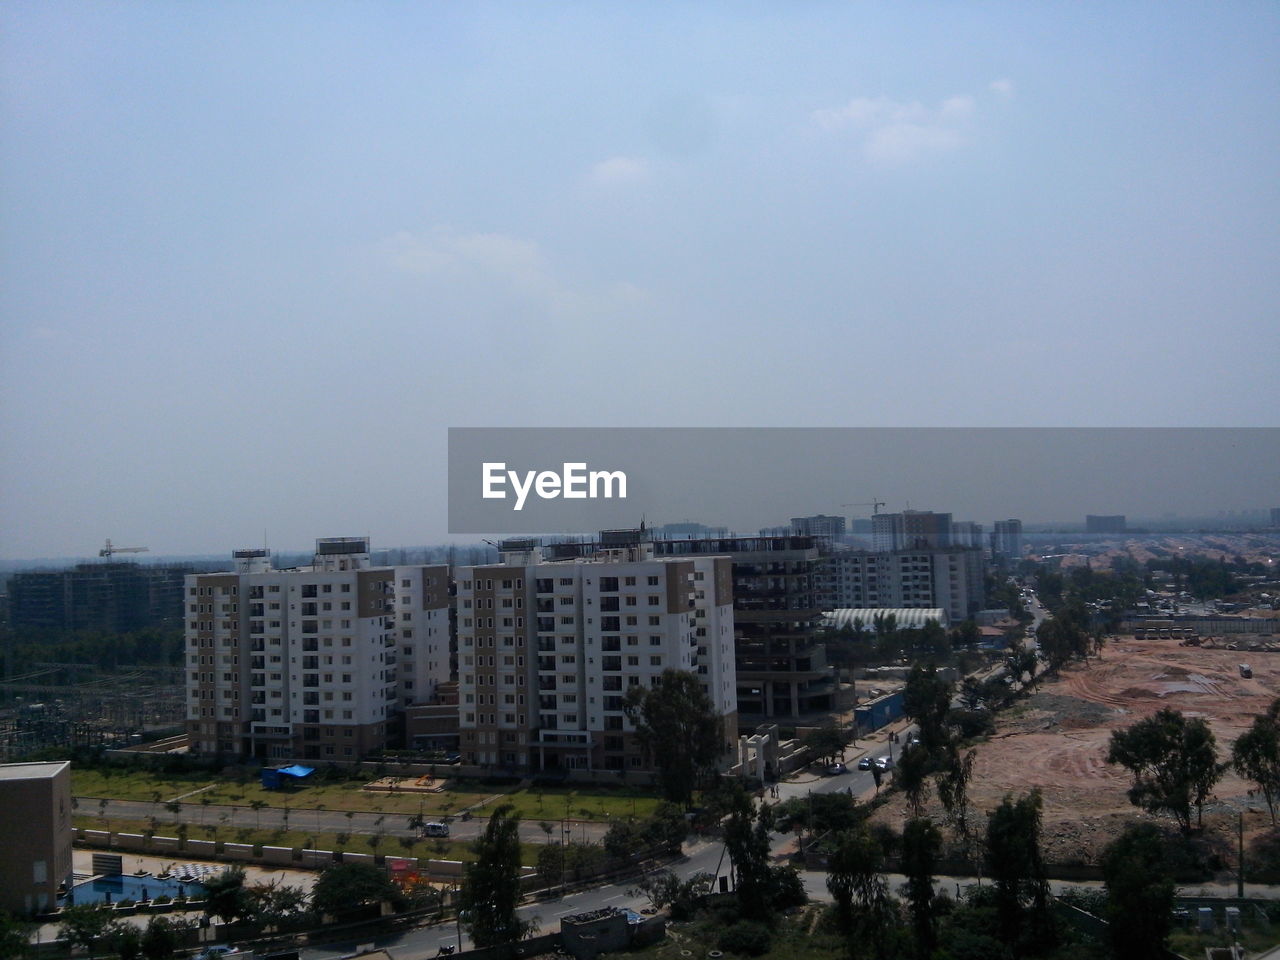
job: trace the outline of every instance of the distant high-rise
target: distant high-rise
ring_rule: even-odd
[[[995,557],[1005,559],[1017,559],[1021,557],[1023,548],[1022,521],[1018,519],[1008,519],[995,522],[992,537],[992,552]]]
[[[957,521],[952,524],[952,545],[966,547],[985,547],[983,536],[984,530],[982,524],[970,521]]]
[[[940,548],[952,545],[952,513],[907,510],[901,513],[879,514],[872,518],[873,547],[878,552],[883,552],[911,548]]]
[[[9,583],[10,624],[17,629],[43,629],[66,630],[95,629],[113,632],[128,632],[153,627],[181,624],[183,580],[194,569],[189,566],[140,565],[134,562],[79,563],[71,570],[29,572],[14,574]]]
[[[825,537],[833,541],[837,540],[846,533],[846,518],[842,516],[819,515],[791,518],[791,533],[800,536]]]
[[[942,548],[912,548],[883,552],[856,550],[837,551],[825,559],[821,570],[816,576],[821,604],[825,610],[845,608],[942,608],[953,623],[965,620],[981,608],[983,599],[983,551],[977,548],[953,546]]]
[[[1122,533],[1127,530],[1126,515],[1086,515],[1086,533]]]
[[[1270,509],[1270,525],[1273,527],[1280,527],[1280,507],[1275,507]]]

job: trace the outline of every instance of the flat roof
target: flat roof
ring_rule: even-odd
[[[39,762],[0,764],[0,780],[21,780],[51,778],[62,770],[70,766],[70,761],[52,761],[50,762]]]

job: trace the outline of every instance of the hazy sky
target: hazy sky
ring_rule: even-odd
[[[313,536],[367,534],[387,547],[443,538],[447,426],[1001,426],[1010,425],[1275,426],[1280,405],[1280,5],[1260,3],[470,3],[8,2],[0,18],[0,557],[91,554],[105,537],[162,552],[219,552],[250,543],[304,547]]]

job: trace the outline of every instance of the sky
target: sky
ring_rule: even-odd
[[[448,426],[1242,426],[1277,427],[1280,344],[1280,7],[1273,3],[723,3],[79,2],[12,0],[0,6],[0,558],[90,556],[105,538],[162,553],[219,553],[244,545],[304,546],[317,536],[368,534],[385,547],[445,539]],[[956,476],[957,500],[982,477]]]

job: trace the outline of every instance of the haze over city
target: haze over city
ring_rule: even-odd
[[[301,548],[316,536],[358,532],[391,546],[445,540],[447,426],[1275,426],[1277,333],[1277,8],[1271,4],[914,6],[375,5],[13,3],[0,13],[0,558],[86,556],[108,537],[163,553],[217,552],[264,542]],[[891,463],[855,489],[786,509],[810,513],[877,498],[990,522],[998,516],[1077,521],[1087,512],[1141,513],[1142,503],[1104,501],[1076,477],[1077,501],[990,499],[991,477],[1012,477],[997,457],[981,473],[949,471],[943,458],[929,464]],[[1167,470],[1143,483],[1141,462],[1121,465],[1157,514],[1275,507],[1280,480],[1255,449],[1224,465],[1210,493]]]

